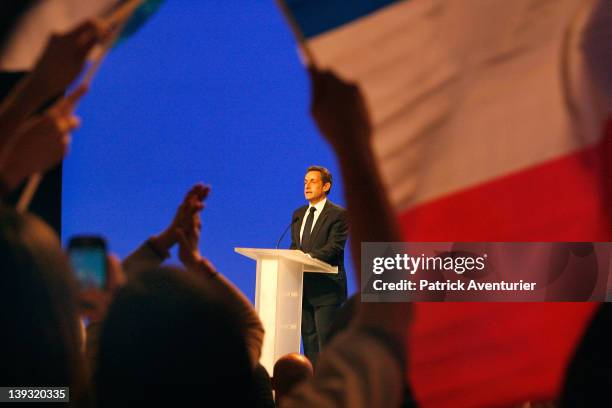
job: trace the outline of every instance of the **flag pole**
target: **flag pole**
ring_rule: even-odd
[[[277,5],[281,10],[288,24],[298,43],[298,49],[303,60],[305,59],[305,65],[308,67],[316,67],[316,62],[314,56],[311,51],[307,44],[306,39],[290,11],[285,1],[286,0],[276,0]]]
[[[93,59],[91,64],[86,71],[81,84],[90,85],[94,77],[101,65],[104,59],[123,30],[130,17],[138,7],[142,4],[143,0],[128,0],[107,17],[103,19],[103,23],[108,26],[117,26],[114,34],[109,38],[101,51]]]
[[[26,185],[17,203],[16,208],[17,212],[26,212],[35,194],[42,179],[42,174],[39,172],[30,176]]]

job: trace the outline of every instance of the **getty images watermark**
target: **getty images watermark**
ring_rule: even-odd
[[[427,242],[423,243],[363,243],[361,259],[361,291],[362,301],[388,302],[409,301],[475,301],[606,301],[612,298],[611,260],[612,243],[572,242],[532,243],[511,243],[489,242],[479,243]]]

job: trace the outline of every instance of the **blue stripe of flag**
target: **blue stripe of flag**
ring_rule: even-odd
[[[320,34],[334,29],[387,6],[394,3],[405,0],[286,0],[287,6],[295,21],[306,39],[311,38]]]

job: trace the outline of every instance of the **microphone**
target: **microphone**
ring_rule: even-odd
[[[275,249],[279,249],[280,244],[282,240],[290,228],[299,218],[299,216],[296,216],[286,228],[281,236],[278,241]]]

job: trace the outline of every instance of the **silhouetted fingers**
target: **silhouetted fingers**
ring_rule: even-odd
[[[70,94],[63,98],[54,105],[50,110],[53,114],[58,115],[67,115],[72,113],[80,99],[86,94],[89,88],[87,85],[81,85],[73,90]]]
[[[107,37],[109,29],[102,22],[92,19],[90,19],[80,24],[67,34],[67,37],[73,39],[81,52],[87,52],[97,43],[102,41]]]
[[[126,282],[126,278],[122,268],[121,263],[117,256],[110,254],[107,257],[107,278],[106,287],[109,292],[114,292]]]

